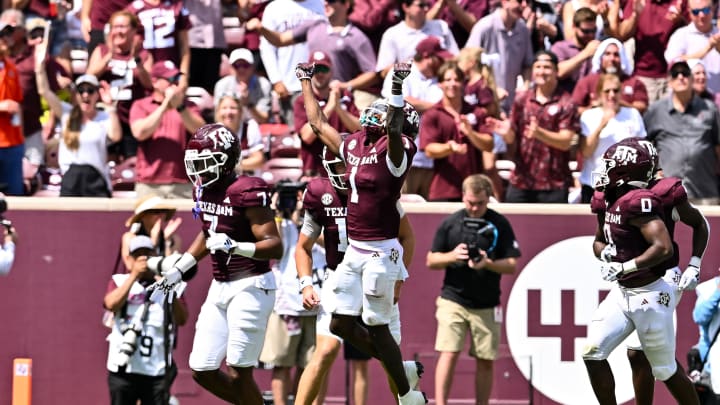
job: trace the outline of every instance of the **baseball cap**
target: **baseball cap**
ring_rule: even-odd
[[[47,27],[47,23],[44,19],[40,18],[31,18],[33,19],[28,19],[25,24],[25,29],[29,32],[33,31],[34,29],[41,28],[46,29]],[[0,30],[2,29],[1,27]]]
[[[130,241],[129,248],[129,253],[132,254],[140,249],[146,249],[153,250],[154,248],[152,241],[148,236],[144,235],[137,235]]]
[[[248,49],[243,48],[239,48],[232,51],[229,57],[229,62],[231,65],[239,60],[243,60],[250,64],[254,64],[254,58],[252,54]]]
[[[154,63],[151,69],[151,76],[157,78],[163,78],[169,80],[175,79],[181,73],[174,63],[169,60],[165,60]]]
[[[688,66],[691,70],[695,68],[695,66],[700,65],[704,67],[704,63],[699,59],[689,59],[685,62],[687,62]]]
[[[443,59],[451,59],[455,56],[441,46],[440,40],[436,37],[432,36],[428,36],[417,44],[416,49],[416,54],[424,57],[433,56],[437,56]]]
[[[332,63],[329,57],[325,52],[321,51],[315,51],[311,53],[311,57],[310,58],[309,63],[313,63],[317,65],[321,65],[330,68],[332,68]]]
[[[668,64],[668,75],[672,72],[674,68],[679,69],[677,68],[682,68],[683,66],[688,70],[690,70],[690,66],[689,66],[687,61],[682,59],[677,58],[673,60]]]
[[[84,83],[90,84],[96,87],[99,87],[99,83],[97,77],[91,74],[84,74],[82,75],[76,79],[75,84],[77,86],[79,86]]]

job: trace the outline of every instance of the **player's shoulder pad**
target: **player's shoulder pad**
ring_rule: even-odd
[[[232,206],[250,207],[263,206],[269,207],[271,202],[270,200],[271,192],[270,186],[261,178],[253,176],[239,176],[228,188],[226,192],[226,196]]]
[[[629,191],[619,198],[615,205],[627,215],[633,217],[655,215],[660,215],[662,207],[661,202],[657,195],[649,189],[634,189]]]
[[[685,202],[688,199],[687,192],[680,178],[674,177],[666,177],[658,180],[653,183],[651,189],[660,199],[663,204],[666,205],[675,206]]]

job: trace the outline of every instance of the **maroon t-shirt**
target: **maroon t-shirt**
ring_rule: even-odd
[[[467,144],[467,154],[452,153],[447,157],[439,159],[434,159],[433,175],[429,191],[429,200],[458,200],[462,198],[462,182],[468,175],[484,172],[482,152],[473,145],[464,134],[460,132],[453,116],[444,107],[440,101],[422,114],[419,137],[420,141],[420,149],[424,151],[427,146],[432,143],[444,144],[452,140],[461,144]],[[474,108],[464,102],[460,114],[470,114]],[[479,125],[475,124],[472,129],[479,130]]]
[[[157,6],[150,4],[143,0],[136,0],[126,8],[138,16],[142,27],[140,31],[144,37],[143,48],[147,50],[153,55],[154,61],[172,60],[178,66],[180,62],[178,32],[190,30],[191,26],[189,12],[184,7],[182,1],[176,0],[163,1]]]
[[[572,96],[572,101],[578,106],[583,107],[587,107],[592,105],[597,97],[596,91],[597,85],[601,75],[600,73],[592,73],[581,78],[576,84]],[[631,105],[635,100],[647,103],[649,99],[645,85],[640,80],[633,76],[623,76],[621,86],[621,100]]]
[[[332,185],[328,178],[314,178],[308,184],[303,196],[303,206],[316,222],[323,227],[325,254],[328,268],[334,270],[343,259],[348,243],[347,237],[346,212],[347,195],[340,194]]]
[[[639,16],[635,33],[635,65],[634,74],[641,77],[660,78],[666,77],[668,68],[664,55],[669,39],[673,32],[680,27],[686,25],[690,21],[687,0],[654,0],[645,2],[645,6]],[[635,0],[628,0],[623,9],[623,18],[629,18],[632,14]],[[673,10],[681,16],[673,20],[669,18]]]
[[[346,164],[346,175],[345,180],[350,187],[347,208],[347,217],[348,235],[350,239],[371,241],[397,238],[400,219],[397,204],[401,194],[401,188],[417,149],[412,139],[402,135],[402,142],[406,157],[406,164],[404,172],[397,176],[391,172],[387,158],[388,136],[383,136],[374,143],[370,143],[363,129],[348,136],[340,146],[341,155]]]
[[[303,171],[316,173],[322,176],[328,176],[322,164],[322,155],[324,143],[317,137],[312,143],[307,143],[301,139],[301,147],[300,154],[303,164]],[[302,97],[295,98],[293,107],[295,132],[299,134],[302,127],[308,122],[307,115]],[[357,117],[359,113],[350,92],[344,91],[343,92],[340,102],[342,108]],[[333,112],[327,117],[330,126],[342,133],[350,131],[344,126],[337,113]],[[327,102],[327,98],[321,98],[316,94],[320,107],[323,109]]]
[[[55,15],[51,15],[50,8],[50,0],[29,0],[23,11],[26,15],[30,13],[35,14],[43,18],[47,19],[57,16]]]
[[[604,213],[604,231],[608,242],[615,244],[617,254],[612,259],[616,262],[625,262],[633,259],[645,252],[649,246],[639,228],[630,224],[633,219],[643,217],[654,217],[663,218],[663,206],[656,194],[647,189],[632,189],[621,196],[608,206],[604,200],[598,201],[598,197],[603,198],[603,194],[596,192],[591,203],[591,209],[593,213],[602,215]],[[621,285],[626,285],[626,282],[643,279],[647,279],[649,283],[665,274],[666,267],[664,263],[650,268],[643,268],[631,273],[621,275],[618,280]]]
[[[149,139],[138,142],[136,173],[137,181],[142,183],[157,184],[188,183],[189,181],[185,171],[184,158],[185,147],[190,136],[185,127],[179,112],[172,109],[163,114],[159,125],[154,133]],[[132,104],[129,117],[131,122],[145,118],[161,105],[150,96],[136,101]],[[186,101],[187,110],[200,115],[198,107],[193,103]]]
[[[91,30],[104,30],[105,25],[108,23],[113,13],[125,9],[131,2],[131,0],[103,0],[99,1],[94,1],[90,10]]]
[[[40,122],[40,118],[42,114],[41,100],[36,83],[35,64],[35,52],[34,47],[27,46],[22,53],[10,58],[16,65],[19,76],[21,88],[23,92],[23,101],[22,105],[23,113],[23,130],[25,136],[29,136],[41,130],[42,126]],[[50,88],[54,93],[61,89],[57,81],[58,74],[69,78],[68,74],[64,69],[54,58],[49,57],[46,63],[46,72]]]
[[[116,53],[108,63],[107,70],[97,79],[105,81],[113,88],[117,89],[114,96],[118,101],[117,108],[118,118],[125,123],[129,123],[129,113],[133,100],[137,100],[147,96],[152,89],[146,89],[139,80],[134,55],[130,54],[123,55]],[[106,44],[99,44],[97,48],[103,57],[110,51]],[[149,52],[143,49],[139,55],[142,64],[149,56]]]
[[[270,211],[271,190],[265,181],[256,177],[240,175],[230,184],[217,183],[203,189],[200,197],[194,192],[193,198],[198,204],[201,211],[202,228],[206,238],[211,230],[217,233],[225,233],[230,238],[238,242],[249,242],[253,243],[258,241],[253,232],[246,212],[247,208],[262,207]],[[269,262],[238,255],[229,255],[221,251],[217,251],[211,255],[214,279],[218,281],[229,281],[259,275],[270,271]]]

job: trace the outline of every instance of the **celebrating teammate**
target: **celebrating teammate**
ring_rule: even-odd
[[[647,188],[655,173],[654,159],[648,149],[634,141],[625,140],[611,146],[605,153],[603,159],[605,166],[595,187],[604,193],[604,202],[592,205],[593,212],[597,214],[598,224],[593,248],[596,256],[603,260],[600,271],[604,280],[617,282],[596,311],[588,328],[588,335],[583,357],[595,395],[601,405],[616,404],[614,380],[607,357],[633,330],[637,330],[638,337],[656,379],[663,381],[679,404],[697,404],[698,400],[694,388],[683,371],[678,369],[675,359],[675,338],[673,330],[673,313],[679,298],[677,286],[664,279],[667,261],[673,257],[674,249],[668,230],[662,219],[663,206],[657,195]]]
[[[234,169],[238,162],[240,152],[239,139],[227,128],[220,124],[209,124],[198,129],[188,143],[185,153],[186,172],[195,185],[194,198],[196,205],[192,212],[202,220],[202,229],[188,250],[154,287],[160,295],[172,291],[184,272],[210,252],[212,261],[214,278],[200,312],[189,362],[195,380],[206,389],[223,400],[236,404],[261,404],[263,399],[252,374],[262,348],[268,319],[274,305],[276,284],[268,263],[268,259],[280,259],[283,249],[270,204],[270,189],[262,179],[235,174]],[[219,370],[224,357],[228,366],[228,373]]]
[[[326,146],[323,150],[323,164],[329,177],[313,179],[307,186],[303,199],[305,215],[295,255],[304,307],[310,309],[319,306],[316,333],[316,349],[311,360],[300,378],[295,403],[301,405],[310,405],[317,398],[320,403],[324,397],[327,380],[327,374],[341,348],[342,338],[330,333],[330,322],[335,303],[335,269],[342,260],[348,245],[346,221],[347,185],[344,179],[345,169],[344,161],[333,155]],[[312,286],[312,248],[322,234],[324,240],[325,254],[328,268],[320,297]],[[403,263],[406,268],[410,266],[414,249],[414,235],[409,220],[405,215],[401,215],[398,239],[403,248]],[[395,341],[399,344],[401,337],[399,311],[396,303],[389,327]],[[407,368],[421,368],[415,361],[406,361],[403,365]],[[396,301],[402,281],[406,278],[404,271],[400,280],[396,281]]]
[[[674,255],[663,265],[666,270],[664,277],[666,281],[677,286],[680,291],[692,290],[697,285],[702,257],[707,246],[709,234],[709,226],[705,217],[696,207],[689,203],[687,193],[680,179],[675,177],[660,177],[659,157],[653,144],[648,141],[637,138],[630,138],[623,144],[630,145],[637,149],[645,149],[653,159],[655,174],[648,184],[648,188],[656,194],[662,207],[662,217],[672,241],[674,249]],[[651,368],[635,332],[629,339],[627,351],[633,374],[633,384],[635,392],[635,400],[638,405],[649,405],[653,404],[654,388],[654,379]],[[678,246],[674,239],[675,221],[681,221],[692,228],[692,256],[685,271],[681,273],[679,267],[679,255]],[[596,191],[591,202],[595,211],[599,213],[604,212],[604,196],[602,192]]]
[[[402,82],[410,74],[410,63],[395,64],[392,92],[389,102],[375,102],[363,111],[360,118],[361,129],[343,140],[338,131],[329,125],[313,95],[310,83],[314,68],[312,64],[298,64],[296,74],[301,83],[308,121],[312,129],[333,154],[342,158],[349,170],[345,177],[350,187],[347,205],[347,228],[349,245],[343,260],[336,270],[336,303],[331,322],[331,331],[370,355],[379,359],[396,385],[401,405],[422,404],[428,402],[422,392],[414,390],[408,381],[398,345],[394,340],[388,326],[393,313],[394,285],[404,267],[401,260],[402,248],[398,240],[400,213],[397,207],[400,191],[416,148],[411,138],[402,134],[405,118]],[[360,325],[355,318],[360,315],[367,326]]]

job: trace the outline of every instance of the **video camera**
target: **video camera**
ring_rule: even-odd
[[[282,212],[284,218],[290,218],[292,214],[296,209],[298,200],[298,193],[304,190],[307,184],[306,182],[294,181],[284,179],[275,184],[275,191],[278,197],[277,200],[276,207],[278,211]]]
[[[462,234],[462,240],[467,246],[469,258],[476,263],[480,262],[485,257],[481,251],[483,251],[489,254],[494,250],[497,242],[498,233],[495,225],[481,218],[475,218],[463,217]]]

